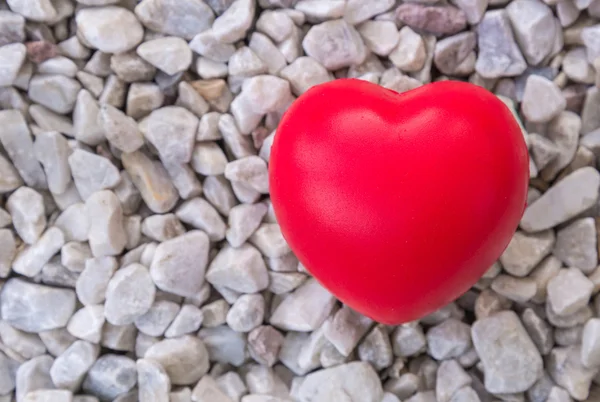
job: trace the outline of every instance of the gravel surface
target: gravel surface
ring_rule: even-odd
[[[0,402],[131,402],[539,402],[600,401],[600,270],[598,258],[600,119],[600,0],[76,0],[0,0]],[[299,263],[284,240],[269,201],[268,165],[271,145],[280,117],[293,100],[313,85],[344,77],[357,77],[400,92],[442,79],[467,80],[495,92],[520,119],[531,155],[529,205],[507,250],[472,289],[453,303],[418,321],[395,327],[378,324],[339,303]]]

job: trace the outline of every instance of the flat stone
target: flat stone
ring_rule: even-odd
[[[511,311],[503,311],[486,318],[477,321],[473,324],[472,331],[473,345],[479,355],[485,371],[485,387],[488,392],[497,393],[510,393],[523,392],[533,385],[542,375],[543,363],[539,352],[515,313]]]
[[[76,14],[77,31],[81,38],[95,48],[106,53],[121,53],[129,51],[138,45],[143,40],[143,27],[132,12],[124,8],[112,6],[94,8],[87,8],[79,10]]]
[[[544,169],[547,165],[559,155],[559,149],[557,145],[546,137],[535,133],[530,133],[528,138],[531,149],[531,155],[535,163],[536,167],[540,170]]]
[[[596,318],[591,318],[585,325],[583,329],[582,337],[581,356],[581,360],[584,366],[594,368],[600,366],[600,319]]]
[[[554,332],[551,326],[545,321],[531,308],[527,308],[521,315],[522,323],[533,341],[542,355],[546,355],[550,352],[554,345]]]
[[[588,61],[591,63],[600,55],[600,25],[593,25],[591,26],[584,26],[581,30],[580,34],[581,40],[583,44],[586,48]]]
[[[13,165],[5,157],[0,155],[0,193],[4,193],[11,192],[21,186],[23,182],[19,174]]]
[[[441,363],[437,372],[436,383],[436,397],[439,402],[449,402],[458,391],[462,388],[468,386],[472,383],[472,379],[457,362],[456,360],[446,360]]]
[[[61,194],[66,191],[71,179],[71,171],[68,162],[68,157],[71,152],[66,139],[59,133],[55,131],[46,131],[36,136],[36,140],[34,144],[34,150],[36,157],[40,162],[44,169],[48,183],[49,190],[53,193]]]
[[[389,55],[399,42],[399,33],[395,23],[391,21],[375,21],[369,20],[359,25],[357,29],[369,50],[379,56],[385,56]]]
[[[75,132],[71,118],[57,114],[45,107],[40,105],[34,104],[29,107],[29,113],[36,124],[42,129],[48,131],[57,131],[68,136],[74,136]]]
[[[493,78],[517,76],[524,72],[527,66],[526,62],[513,35],[508,14],[505,10],[493,10],[485,13],[483,18],[477,28],[479,53],[477,59],[475,67],[476,71],[484,78]]]
[[[562,63],[562,70],[567,76],[567,77],[576,82],[585,83],[593,83],[595,80],[595,72],[593,68],[588,62],[585,48],[581,47],[570,50],[566,53]],[[558,4],[573,4],[565,1]]]
[[[230,328],[238,332],[249,332],[260,325],[263,321],[265,313],[265,301],[262,295],[258,294],[252,294],[250,295],[241,295],[233,304],[229,310],[226,317],[226,321]]]
[[[100,108],[98,116],[99,124],[103,131],[106,138],[111,144],[121,151],[127,153],[135,152],[144,145],[144,138],[135,120],[125,114],[118,109],[108,104],[103,104]]]
[[[196,306],[189,304],[184,304],[179,311],[179,312],[164,334],[166,338],[175,338],[197,331],[201,325],[204,317],[202,311]]]
[[[13,271],[25,276],[32,277],[38,274],[44,266],[54,255],[60,251],[65,241],[64,236],[60,229],[53,227],[47,230],[34,244],[21,250],[16,256],[13,262]]]
[[[187,335],[182,337],[174,339],[165,339],[151,346],[145,353],[144,358],[159,363],[168,375],[173,385],[187,385],[196,383],[202,376],[208,372],[209,366],[209,355],[206,347],[203,341],[194,336]]]
[[[104,190],[93,193],[86,201],[86,210],[90,224],[90,228],[88,236],[90,246],[92,253],[95,257],[107,256],[120,254],[123,250],[127,241],[127,236],[124,231],[123,212],[119,200],[115,194],[108,190]]]
[[[113,54],[110,58],[110,68],[117,76],[117,77],[125,82],[135,82],[152,80],[156,74],[156,68],[142,58],[134,51],[130,51],[125,53]]]
[[[136,364],[138,375],[137,379],[139,396],[140,400],[158,402],[169,402],[169,394],[171,387],[171,383],[169,377],[160,364],[154,361],[145,359],[138,359]]]
[[[214,12],[203,2],[188,0],[182,2],[173,0],[146,0],[138,4],[135,8],[135,14],[146,28],[168,35],[181,37],[187,40],[191,40],[197,33],[207,30],[212,24],[214,20]]]
[[[391,334],[391,342],[395,356],[407,357],[415,355],[421,352],[426,348],[427,344],[426,338],[420,325],[408,323],[397,327]]]
[[[71,402],[73,399],[73,392],[66,390],[48,390],[39,390],[28,392],[24,397],[23,401],[28,402]]]
[[[120,326],[116,326],[107,322],[105,322],[102,332],[102,336],[101,345],[112,350],[131,352],[135,351],[135,343],[137,331],[136,327],[132,324]]]
[[[68,158],[68,163],[73,174],[73,178],[79,194],[86,200],[93,194],[102,190],[113,188],[120,182],[120,176],[119,171],[112,163],[109,159],[77,148]]]
[[[206,176],[217,175],[222,175],[225,171],[226,166],[228,162],[227,157],[222,149],[218,145],[216,142],[211,142],[205,141],[196,144],[193,150],[191,164],[195,172]]]
[[[582,119],[575,113],[568,111],[562,111],[557,117],[550,121],[546,135],[558,148],[558,154],[541,172],[541,177],[548,182],[555,178],[558,173],[570,164],[573,160],[577,150],[579,135],[582,129]]]
[[[72,78],[66,77],[62,75],[48,75],[40,74],[32,77],[29,86],[28,95],[31,100],[40,104],[46,107],[52,111],[61,114],[66,114],[71,112],[74,108],[78,94],[81,88],[79,82]]]
[[[314,330],[320,327],[325,321],[331,312],[336,299],[317,282],[313,279],[309,279],[289,296],[283,300],[273,312],[270,318],[270,323],[274,326],[284,330],[289,330],[305,332]]]
[[[530,65],[536,65],[543,61],[553,50],[557,31],[557,25],[551,9],[545,3],[529,0],[519,0],[510,3],[506,8],[509,17],[514,30],[515,36],[526,59]]]
[[[476,39],[476,35],[472,32],[465,32],[441,40],[436,43],[434,56],[433,60],[437,68],[444,74],[453,75],[459,70],[462,64],[473,51],[477,42]]]
[[[547,286],[548,296],[548,303],[552,305],[552,310],[559,315],[566,316],[574,313],[587,305],[590,299],[594,285],[578,268],[569,268],[567,269],[562,269],[549,281]]]
[[[589,167],[585,167],[575,171],[564,178],[543,194],[540,198],[530,205],[526,209],[520,225],[522,229],[528,232],[536,232],[551,228],[572,218],[596,204],[598,197],[598,190],[600,186],[600,176],[594,168]]]
[[[3,178],[0,182],[0,188],[12,189],[23,180],[28,186],[41,189],[47,188],[46,177],[39,162],[36,160],[31,134],[24,117],[18,110],[4,110],[0,112],[0,125],[4,128],[0,132],[0,142],[14,165],[14,168],[3,156],[0,160],[0,168]],[[15,177],[15,167],[19,175]]]
[[[245,37],[252,24],[256,8],[255,0],[235,0],[226,11],[215,20],[212,29],[213,34],[217,40],[223,43],[233,43]]]
[[[223,299],[219,299],[211,303],[204,305],[201,309],[204,318],[203,321],[203,326],[208,328],[212,328],[217,327],[226,323],[227,315],[230,307],[227,301]]]
[[[10,86],[16,81],[19,71],[25,60],[27,50],[24,44],[18,43],[11,44],[7,44],[0,47],[0,61],[3,67],[0,73],[0,86]]]
[[[267,211],[265,204],[242,204],[232,208],[229,213],[228,227],[226,234],[226,238],[232,247],[240,247],[258,228]]]
[[[357,355],[361,361],[369,362],[377,371],[388,367],[392,364],[393,356],[393,350],[387,333],[381,325],[378,325],[373,328],[359,344],[357,350]]]
[[[27,187],[21,187],[8,197],[6,204],[7,211],[11,214],[14,228],[16,232],[23,241],[28,244],[34,244],[37,242],[45,228],[47,222],[45,212],[43,197],[39,193],[32,189]]]
[[[153,111],[150,115],[140,122],[139,128],[146,138],[158,151],[163,160],[172,162],[187,163],[191,160],[193,145],[199,122],[197,118],[190,112],[182,107],[172,106],[168,106]]]
[[[107,321],[114,325],[125,325],[133,323],[136,318],[146,313],[151,307],[155,297],[155,288],[149,273],[143,265],[135,263],[120,269],[112,277],[107,286],[105,308],[105,314]]]
[[[312,26],[302,41],[302,45],[307,55],[315,59],[329,70],[335,70],[357,64],[361,64],[365,59],[367,55],[367,49],[356,29],[343,20],[333,20],[324,22],[320,24]]]
[[[163,92],[159,86],[153,83],[142,82],[140,83],[133,83],[131,84],[127,93],[126,108],[126,114],[135,119],[141,119],[162,106],[165,100]],[[117,93],[121,98],[121,90],[125,91],[124,84],[117,83],[119,92]],[[109,102],[116,107],[121,107],[115,102]],[[122,84],[124,88],[120,88]],[[118,102],[122,105],[122,102]]]
[[[179,196],[169,177],[167,172],[161,163],[151,159],[141,152],[137,151],[132,153],[122,155],[122,162],[124,167],[148,208],[155,213],[165,213],[172,209],[178,201]]]
[[[404,26],[399,32],[399,39],[397,47],[389,54],[389,58],[396,67],[405,72],[415,72],[420,70],[424,66],[426,57],[427,56],[426,51],[425,44],[422,37],[413,31],[409,26]]]
[[[206,276],[206,280],[212,284],[218,286],[223,286],[242,293],[254,293],[265,289],[268,285],[268,276],[265,264],[258,250],[248,244],[244,244],[238,248],[226,247],[222,249],[213,260],[209,266]],[[241,265],[246,268],[240,269]]]
[[[373,324],[373,320],[358,313],[344,305],[341,309],[336,312],[331,319],[326,321],[324,325],[324,334],[328,341],[336,348],[338,352],[344,356],[349,356],[358,344],[361,339],[367,332]]]
[[[91,367],[83,383],[82,389],[86,392],[97,396],[103,400],[113,400],[120,395],[128,392],[135,386],[137,379],[136,365],[134,361],[128,357],[120,355],[110,354],[104,354]]]
[[[258,114],[265,114],[271,112],[276,112],[285,106],[291,96],[290,85],[287,81],[278,77],[267,75],[258,75],[247,80],[243,83],[242,90],[243,95],[250,104],[254,112]]]
[[[4,285],[0,294],[1,311],[3,319],[15,328],[28,332],[39,332],[64,327],[75,310],[75,303],[76,299],[74,291],[68,289],[56,288],[30,283],[18,278],[8,279]]]
[[[532,74],[527,79],[523,96],[522,107],[523,114],[528,121],[535,123],[545,123],[550,121],[566,108],[566,101],[560,89],[551,81],[539,75]],[[528,2],[531,0],[523,0]],[[539,99],[543,99],[542,103]]]
[[[139,330],[147,335],[157,337],[162,336],[179,311],[179,305],[174,302],[166,300],[156,300],[147,312],[142,315],[137,317],[134,322],[136,326]]]
[[[291,251],[281,232],[281,230],[278,224],[264,223],[249,237],[250,242],[258,248],[264,256],[271,258],[278,258],[287,254]]]
[[[416,30],[426,32],[438,36],[455,34],[463,30],[467,24],[466,14],[461,10],[452,6],[430,6],[414,3],[407,3],[399,6],[396,10],[396,17],[398,21]]]
[[[23,401],[26,395],[31,391],[42,389],[53,389],[54,387],[49,372],[54,360],[50,355],[43,355],[34,358],[20,365],[16,370],[16,378],[7,381],[6,378],[3,382],[3,391],[9,393],[16,387],[15,394],[16,400]],[[3,364],[4,370],[9,370],[7,358]]]
[[[519,231],[514,234],[509,244],[501,256],[500,261],[504,269],[513,276],[524,277],[528,275],[546,256],[550,254],[555,244],[556,238],[552,230],[547,230],[538,233],[530,234],[524,233]]]
[[[21,43],[25,41],[25,33],[24,29],[25,25],[25,19],[21,14],[5,10],[0,11],[0,47],[12,43]]]
[[[0,321],[0,336],[4,345],[24,358],[28,360],[46,353],[46,347],[37,334],[30,334],[14,328],[4,321]]]
[[[104,303],[106,290],[111,277],[118,268],[117,263],[114,257],[98,257],[85,260],[85,267],[77,279],[76,286],[77,297],[82,304],[89,305]]]
[[[450,318],[440,324],[433,327],[427,332],[426,337],[428,344],[428,351],[431,356],[438,360],[458,357],[467,351],[471,346],[470,327],[466,324],[454,318]]]
[[[268,73],[272,74],[276,74],[287,65],[285,57],[282,53],[269,37],[258,32],[253,32],[250,38],[248,47],[266,64]],[[291,30],[293,31],[295,27],[292,24]]]
[[[176,37],[163,37],[142,43],[136,50],[137,54],[149,63],[160,70],[170,75],[187,70],[192,61],[192,51],[188,46],[187,42],[180,38]]]
[[[63,389],[67,389],[74,392],[78,390],[82,383],[86,374],[95,362],[99,355],[100,351],[99,346],[87,341],[77,340],[55,359],[50,370],[50,375],[55,386]]]
[[[253,359],[259,363],[269,366],[269,367],[274,365],[278,359],[279,352],[284,340],[284,337],[281,333],[271,326],[263,325],[252,330],[248,335],[248,350]]]
[[[596,228],[595,222],[593,218],[584,218],[575,221],[564,228],[558,231],[556,245],[552,253],[568,266],[577,268],[587,274],[592,272],[598,264],[598,254]]]
[[[587,400],[592,380],[597,373],[599,369],[591,369],[584,366],[581,361],[581,346],[560,347],[553,349],[547,359],[546,364],[547,370],[550,375],[556,384],[567,390],[572,398],[581,401]]]
[[[345,394],[345,398],[349,401],[380,402],[383,397],[383,390],[377,374],[368,363],[360,362],[354,362],[331,368],[317,371],[306,376],[305,380],[302,382],[297,390],[298,400],[334,400],[329,398],[335,395],[340,395],[335,392],[341,392]],[[352,378],[353,381],[347,383],[347,378]]]
[[[178,85],[178,97],[176,103],[177,106],[181,106],[194,113],[197,117],[201,117],[205,115],[209,110],[209,105],[205,99],[196,91],[192,85],[187,82],[182,81]]]
[[[77,65],[71,60],[63,56],[55,56],[39,63],[36,71],[41,74],[59,74],[74,78],[78,70]]]
[[[353,25],[356,25],[370,19],[376,15],[384,13],[392,8],[396,3],[392,0],[378,0],[367,5],[366,3],[360,0],[349,0],[346,5],[344,13],[344,19]]]

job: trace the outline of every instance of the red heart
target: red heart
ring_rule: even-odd
[[[471,287],[502,253],[516,229],[525,207],[529,175],[527,148],[520,128],[508,108],[490,92],[471,84],[448,81],[434,83],[401,94],[361,80],[348,79],[335,81],[313,87],[297,99],[284,115],[276,134],[270,156],[270,189],[273,206],[284,236],[303,265],[331,292],[350,307],[382,323],[397,324],[417,319],[449,303]]]

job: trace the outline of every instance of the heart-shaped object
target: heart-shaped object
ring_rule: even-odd
[[[315,86],[298,98],[283,116],[274,139],[270,159],[270,189],[273,206],[284,237],[303,265],[332,293],[350,307],[382,323],[397,324],[418,319],[454,300],[471,287],[504,251],[517,227],[525,207],[529,176],[528,151],[520,127],[508,108],[493,93],[471,84],[449,81],[433,83],[401,94],[362,80],[343,79]]]

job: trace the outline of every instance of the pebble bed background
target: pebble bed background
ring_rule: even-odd
[[[148,0],[0,0],[0,278],[0,401],[55,402],[132,401],[155,402],[383,402],[600,401],[600,271],[597,251],[600,133],[600,0],[405,0]],[[283,240],[268,198],[268,154],[279,119],[292,100],[313,85],[342,77],[356,77],[402,92],[436,79],[465,79],[492,90],[519,116],[531,155],[530,205],[508,249],[477,285],[458,300],[417,322],[395,327],[379,325],[341,305],[304,270]]]

